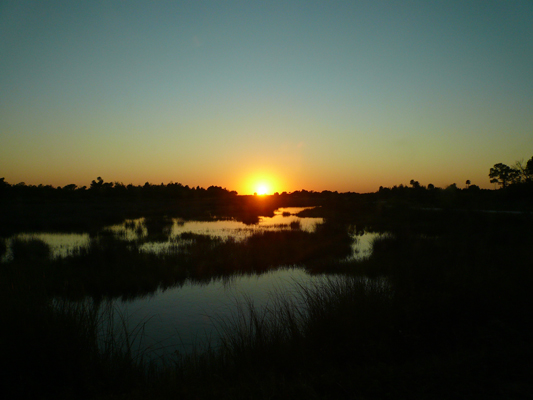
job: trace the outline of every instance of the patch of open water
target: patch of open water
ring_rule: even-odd
[[[116,301],[114,307],[125,320],[131,332],[143,325],[143,335],[136,338],[134,347],[142,349],[146,357],[153,360],[172,357],[176,352],[183,354],[189,353],[194,349],[204,349],[209,345],[216,347],[218,342],[217,323],[220,319],[231,319],[237,308],[237,303],[244,304],[248,298],[259,311],[267,306],[276,292],[287,294],[295,290],[297,283],[306,286],[328,278],[324,275],[310,275],[301,269],[286,267],[258,275],[249,275],[237,276],[227,281],[216,280],[206,285],[190,284],[157,292],[152,296],[131,301]]]

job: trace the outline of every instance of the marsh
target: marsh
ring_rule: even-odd
[[[478,390],[486,375],[472,377],[470,371],[483,365],[503,375],[483,392],[508,391],[509,376],[523,366],[530,351],[526,328],[532,318],[523,312],[524,304],[530,304],[531,255],[530,214],[483,213],[457,210],[387,209],[372,214],[362,206],[336,203],[334,208],[280,208],[249,221],[213,216],[195,219],[155,214],[127,219],[86,232],[22,231],[2,239],[2,302],[7,330],[3,330],[5,359],[12,361],[4,380],[18,383],[13,390],[29,380],[40,383],[38,387],[24,385],[30,395],[50,396],[85,389],[94,395],[117,391],[146,393],[158,381],[157,397],[168,398],[177,392],[204,395],[220,390],[242,390],[243,397],[282,391],[301,395],[302,385],[313,385],[322,397],[347,392],[381,397],[387,385],[414,385],[427,374],[441,377],[432,385],[417,389],[420,393],[436,394],[441,381],[450,381],[464,393]],[[228,377],[241,376],[264,382],[275,380],[274,386],[250,386],[246,378],[233,380]],[[213,374],[229,378],[205,386],[198,384]],[[380,378],[389,383],[375,387],[366,385],[368,380]],[[100,389],[90,386],[97,380],[101,382]],[[492,345],[501,350],[487,353]]]

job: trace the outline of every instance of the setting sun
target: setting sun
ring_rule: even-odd
[[[262,184],[258,184],[257,187],[256,193],[259,195],[264,195],[269,194],[269,190],[268,185],[261,183]]]
[[[242,186],[237,191],[241,194],[245,194],[250,195],[255,194],[260,196],[265,195],[271,195],[284,189],[283,181],[280,180],[275,172],[271,171],[266,171],[250,170],[242,180]]]

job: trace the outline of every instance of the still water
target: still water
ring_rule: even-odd
[[[146,357],[155,360],[166,358],[177,352],[182,353],[190,352],[194,347],[203,348],[209,344],[216,347],[217,341],[216,321],[234,316],[237,304],[249,299],[259,310],[267,305],[275,293],[291,294],[298,284],[306,286],[330,279],[331,275],[311,275],[302,270],[289,265],[260,275],[237,275],[225,280],[213,280],[206,284],[190,281],[179,287],[157,291],[151,295],[129,300],[114,300],[111,306],[115,311],[116,321],[119,330],[124,320],[130,333],[143,332],[136,339],[134,348],[141,350]],[[258,224],[249,225],[233,220],[205,221],[185,221],[178,219],[170,220],[166,227],[167,241],[147,242],[140,247],[141,251],[156,252],[170,251],[182,233],[193,233],[240,241],[259,231],[269,230],[300,229],[311,232],[323,222],[322,218],[301,218],[295,215],[304,208],[278,208],[273,218],[263,217]],[[65,257],[90,244],[89,234],[24,233],[15,236],[23,240],[33,238],[41,240],[50,245],[51,257]],[[147,227],[143,219],[131,220],[105,229],[125,241],[132,241],[148,237]],[[380,234],[366,233],[354,237],[351,255],[346,260],[368,257],[371,252],[371,242]],[[7,249],[3,262],[13,256],[10,251],[11,238],[7,240]]]
[[[218,280],[205,285],[187,284],[181,287],[156,292],[153,296],[131,301],[116,301],[114,305],[116,311],[124,317],[131,332],[138,331],[142,327],[142,341],[135,340],[135,347],[140,346],[148,358],[155,359],[171,356],[176,351],[183,354],[191,351],[195,346],[200,349],[217,345],[217,322],[221,319],[229,320],[235,314],[238,303],[244,304],[247,299],[251,300],[257,309],[261,309],[269,304],[272,295],[278,292],[288,294],[295,291],[295,283],[306,285],[326,279],[325,275],[312,276],[300,269],[287,268],[273,271],[264,274],[239,276],[225,282]]]

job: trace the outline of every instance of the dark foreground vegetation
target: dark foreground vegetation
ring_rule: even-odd
[[[284,205],[306,205],[317,199],[321,206],[301,214],[325,216],[325,223],[313,234],[293,226],[282,231],[258,233],[242,242],[182,233],[182,246],[159,255],[138,251],[143,242],[166,238],[170,214],[155,212],[144,222],[148,235],[130,244],[95,228],[88,248],[61,259],[51,259],[49,246],[38,240],[15,240],[12,246],[13,260],[0,264],[0,305],[2,325],[0,332],[0,386],[5,398],[206,399],[350,399],[399,398],[418,399],[495,398],[526,399],[533,393],[533,338],[530,332],[533,277],[531,198],[524,182],[519,190],[508,184],[499,191],[477,191],[471,196],[470,189],[437,189],[437,196],[427,199],[432,190],[414,185],[383,190],[373,195],[299,193]],[[312,287],[295,287],[295,294],[277,293],[264,311],[243,300],[233,320],[220,320],[217,325],[222,338],[220,346],[168,359],[164,366],[156,366],[131,348],[132,338],[125,332],[111,329],[115,311],[106,308],[112,298],[137,296],[190,281],[202,282],[227,278],[235,274],[253,274],[288,265],[306,269],[310,273],[331,274],[328,282]],[[375,242],[371,258],[358,261],[341,261],[349,252],[353,233],[364,229],[389,233]],[[266,199],[231,197],[228,202],[204,200],[205,209],[232,212],[240,200],[252,205],[243,215],[254,216],[253,204]],[[484,212],[488,209],[520,210],[525,212],[504,213]],[[0,255],[7,251],[6,240],[0,240]],[[279,206],[279,199],[272,199],[268,208]],[[205,213],[204,219],[221,216]],[[427,203],[443,207],[424,207]]]

